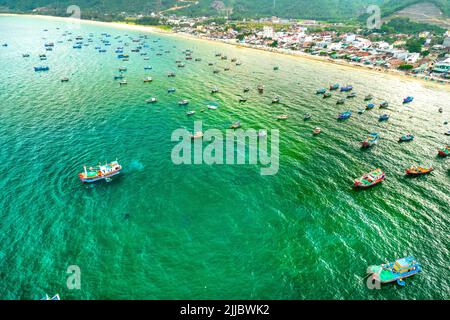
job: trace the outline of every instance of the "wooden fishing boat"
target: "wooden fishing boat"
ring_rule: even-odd
[[[387,101],[383,101],[380,105],[380,108],[388,108],[389,104]]]
[[[311,119],[312,115],[311,117],[311,114],[307,113],[305,113],[303,117],[304,120],[308,120]]]
[[[315,129],[314,127],[313,134],[313,135],[317,135],[321,133],[321,128],[320,127],[316,127]]]
[[[193,111],[189,111],[185,114],[188,116],[190,116],[195,114],[195,111],[191,110]]]
[[[367,95],[366,95],[364,99],[365,101],[369,101],[373,99],[373,95],[371,94]]]
[[[152,77],[147,77],[143,79],[144,84],[145,83],[149,83],[153,81]]]
[[[84,183],[90,183],[110,178],[120,173],[122,169],[122,167],[117,161],[113,161],[113,162],[88,168],[84,165],[84,172],[78,174],[80,180]]]
[[[240,121],[237,121],[233,123],[230,127],[232,129],[237,129],[241,127],[241,125]]]
[[[365,140],[361,143],[361,147],[365,149],[370,148],[377,144],[379,140],[379,134],[375,132],[369,134],[366,140]]]
[[[434,170],[432,166],[425,167],[419,166],[413,166],[405,170],[406,174],[409,176],[416,176],[428,174],[432,172]]]
[[[203,137],[204,135],[202,131],[199,131],[197,132],[193,135],[191,135],[191,139],[199,139]]]
[[[67,77],[63,77],[62,79],[61,77],[61,82],[68,82],[69,80],[69,78]]]
[[[276,104],[280,102],[280,97],[276,96],[277,97],[273,97],[272,100],[272,104]]]
[[[284,120],[288,119],[288,115],[284,114],[282,115],[280,115],[275,118],[278,120]]]
[[[438,155],[442,157],[446,157],[450,155],[450,145],[448,145],[442,148],[438,149]]]
[[[325,94],[327,90],[325,88],[321,88],[321,89],[316,90],[316,94]]]
[[[358,188],[365,189],[369,188],[377,184],[382,182],[385,178],[385,174],[382,170],[378,168],[364,175],[360,178],[355,180],[354,183],[354,188]]]
[[[264,85],[258,85],[257,89],[260,94],[262,94],[264,91]]]
[[[177,103],[180,105],[188,105],[189,104],[189,100],[184,99],[180,101]]]
[[[328,98],[332,96],[332,94],[328,92],[327,92],[323,94],[323,98]]]
[[[399,138],[399,142],[404,142],[413,141],[414,139],[414,135],[407,133],[409,134],[406,134],[402,136]]]
[[[372,280],[376,281],[382,284],[396,282],[403,287],[405,284],[403,279],[413,276],[421,272],[421,268],[420,264],[416,261],[414,257],[410,256],[400,259],[399,259],[394,262],[389,262],[385,264],[377,265],[373,265],[368,267],[368,273],[372,276]]]
[[[339,100],[338,99],[336,103],[337,105],[344,104],[345,104],[345,99],[340,99]]]
[[[157,102],[157,98],[155,97],[151,97],[153,98],[150,98],[144,101],[147,103],[156,103]]]
[[[379,121],[385,121],[389,120],[390,116],[391,115],[385,114],[384,114],[379,117]]]
[[[352,115],[352,111],[347,111],[340,113],[337,118],[339,119],[337,120],[344,120],[349,119]]]
[[[339,84],[332,84],[334,85],[330,85],[329,89],[332,90],[338,90],[340,86]]]

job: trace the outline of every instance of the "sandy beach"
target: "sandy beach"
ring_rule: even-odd
[[[193,40],[210,42],[215,45],[219,44],[226,45],[230,45],[241,48],[246,49],[264,51],[273,54],[280,54],[286,56],[322,63],[331,64],[335,66],[379,74],[394,76],[414,81],[418,81],[423,84],[450,91],[449,85],[450,81],[444,80],[429,80],[429,77],[421,76],[411,76],[400,71],[370,67],[362,64],[351,63],[341,60],[337,60],[326,57],[312,55],[302,52],[276,48],[270,48],[245,44],[237,43],[233,40],[229,40],[215,39],[193,35],[185,33],[177,33],[153,26],[149,26],[130,24],[119,22],[107,22],[60,17],[42,15],[20,14],[12,14],[0,13],[0,16],[20,16],[38,18],[48,20],[66,21],[71,24],[81,23],[101,26],[112,27],[120,29],[161,34]]]

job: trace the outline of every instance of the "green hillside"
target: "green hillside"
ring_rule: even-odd
[[[360,16],[364,16],[365,8],[371,4],[377,4],[381,6],[383,16],[388,16],[411,5],[423,2],[431,2],[440,8],[446,16],[450,17],[450,0],[444,0],[225,0],[221,1],[211,0],[199,0],[197,5],[194,0],[79,0],[75,1],[69,0],[0,0],[0,8],[8,8],[12,11],[28,12],[38,7],[47,7],[51,9],[50,13],[62,15],[69,5],[76,3],[85,15],[102,17],[106,14],[116,14],[122,12],[148,14],[152,12],[162,12],[173,14],[196,16],[204,15],[211,16],[222,16],[229,15],[234,18],[277,16],[287,18],[296,18],[343,21],[350,19],[356,19]]]

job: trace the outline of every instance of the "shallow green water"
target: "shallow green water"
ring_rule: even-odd
[[[59,293],[63,299],[449,299],[449,183],[448,160],[436,158],[436,148],[450,142],[443,134],[448,119],[450,94],[447,89],[385,75],[217,44],[148,33],[148,60],[128,50],[135,46],[128,37],[138,38],[138,32],[81,24],[81,29],[70,29],[71,35],[61,36],[71,26],[59,21],[23,17],[0,17],[0,297],[4,299],[38,299],[45,294]],[[280,172],[274,176],[260,176],[259,166],[173,166],[170,156],[174,143],[170,141],[172,131],[181,127],[193,130],[193,120],[203,120],[204,128],[224,129],[239,118],[244,128],[280,128]],[[367,266],[412,254],[423,264],[423,273],[407,280],[407,287],[384,286],[382,290],[368,290],[363,280]],[[118,158],[124,167],[124,173],[109,183],[82,185],[76,176],[85,165]],[[391,102],[389,122],[378,123],[378,116],[386,111],[377,108],[362,115],[354,114],[348,122],[336,122],[336,114],[366,105],[361,99],[367,93],[374,94],[376,103],[386,99]],[[353,84],[360,97],[336,107],[336,97],[324,100],[314,94],[316,89],[336,82]],[[351,189],[353,179],[378,166],[386,171],[387,180],[381,185],[360,193]],[[406,179],[403,169],[417,163],[432,162],[436,169],[432,175],[418,179]],[[81,267],[81,290],[67,290],[66,269],[70,264]],[[219,60],[213,53],[222,52],[244,63],[213,76],[209,60],[222,68],[231,63]],[[368,133],[377,130],[382,138],[379,145],[366,152],[358,147]],[[177,70],[175,60],[185,58],[181,51],[192,48],[193,56],[202,58],[202,62],[186,61],[186,68]],[[130,62],[118,61],[114,49],[122,45],[116,36],[131,44],[125,52],[130,54]],[[128,85],[122,87],[111,78],[123,64],[128,67]],[[95,41],[78,51],[67,39],[82,35],[86,44],[90,32]],[[103,54],[93,48],[101,43],[102,33],[111,33],[111,44]],[[236,100],[243,87],[250,86],[249,102],[240,105]],[[48,61],[39,61],[38,54],[45,53],[44,42],[55,41],[55,49],[47,53]],[[415,142],[398,145],[397,139],[408,131],[416,135]],[[409,109],[401,105],[402,97],[413,94],[415,100]],[[213,100],[221,106],[217,111],[199,112]],[[34,73],[33,65],[49,65],[50,72]],[[283,104],[271,105],[270,100],[275,93],[281,96]],[[275,116],[286,112],[291,117],[285,122],[275,121]],[[254,90],[259,82],[267,85],[262,97]],[[160,102],[149,106],[143,100],[156,95]],[[310,130],[319,125],[324,133],[314,138]],[[180,99],[190,99],[189,108],[176,105]],[[222,92],[213,96],[208,92],[216,84]],[[148,74],[155,79],[150,85],[141,81]],[[305,111],[314,115],[310,121],[302,121]],[[167,71],[177,71],[177,78],[167,78]],[[70,83],[60,83],[60,77],[70,76]],[[177,93],[169,95],[167,87],[177,87]],[[197,110],[190,119],[185,110]],[[153,70],[144,72],[144,66],[151,65]],[[22,53],[30,53],[30,58],[22,58]]]

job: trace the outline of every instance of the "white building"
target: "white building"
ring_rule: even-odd
[[[443,44],[444,47],[446,48],[450,48],[450,36],[449,36],[445,38]]]
[[[268,26],[264,26],[263,29],[263,36],[264,38],[268,38],[273,39],[275,35],[274,30],[272,27]]]

